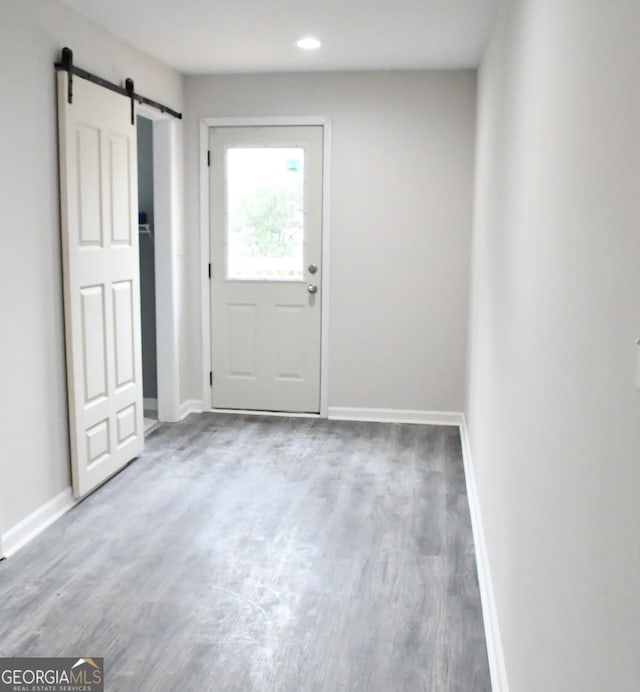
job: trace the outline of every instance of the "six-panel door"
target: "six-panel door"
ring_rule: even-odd
[[[64,302],[72,473],[74,494],[78,497],[85,495],[116,472],[142,451],[144,442],[142,398],[139,275],[137,217],[136,129],[131,123],[129,99],[81,79],[74,79],[72,104],[67,101],[67,72],[58,74],[60,169]]]

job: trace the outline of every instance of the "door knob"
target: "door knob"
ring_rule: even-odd
[[[318,286],[314,284],[308,284],[307,289],[310,294],[316,294],[318,290]]]
[[[314,274],[316,273],[318,269],[317,265],[312,263],[312,264],[309,265],[308,268],[309,273]]]

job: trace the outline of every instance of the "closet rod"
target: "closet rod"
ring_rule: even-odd
[[[135,121],[135,101],[152,107],[164,113],[166,113],[178,119],[182,119],[182,114],[165,105],[136,93],[134,89],[134,85],[133,80],[127,79],[124,87],[118,85],[80,68],[73,63],[73,51],[67,47],[63,47],[61,54],[61,61],[54,63],[56,69],[67,71],[69,75],[67,97],[68,103],[72,103],[73,97],[73,77],[74,75],[117,93],[131,98],[132,122],[133,125]]]

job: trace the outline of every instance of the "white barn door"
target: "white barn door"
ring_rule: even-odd
[[[131,123],[131,103],[129,99],[80,78],[73,78],[73,103],[67,101],[67,72],[60,71],[58,77],[59,142],[63,270],[67,371],[73,491],[76,497],[84,496],[118,471],[142,451],[144,442],[143,424],[137,202],[136,128]]]

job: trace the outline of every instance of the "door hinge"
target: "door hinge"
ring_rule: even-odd
[[[212,275],[212,266],[210,262],[208,265],[208,278],[211,279]]]
[[[207,152],[207,166],[211,167],[211,152],[209,149]]]
[[[210,371],[209,376],[210,386],[214,385],[213,384],[213,375],[212,371]]]

